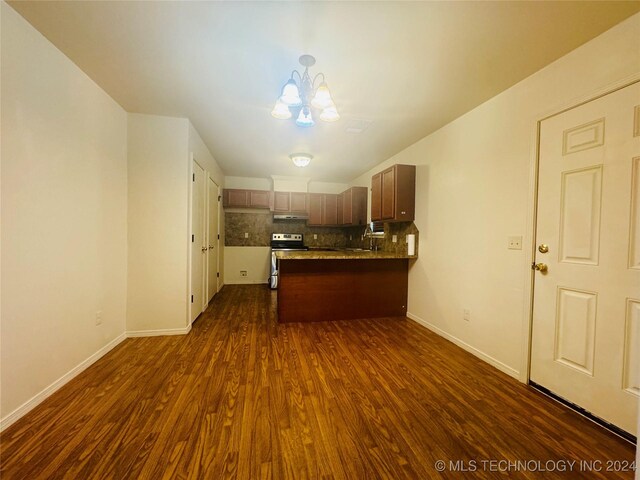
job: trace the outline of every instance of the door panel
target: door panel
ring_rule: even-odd
[[[580,170],[562,173],[561,205],[560,210],[561,224],[559,249],[561,262],[566,262],[597,265],[599,252],[601,198],[602,164]]]
[[[279,212],[290,212],[290,192],[274,192],[274,211]]]
[[[382,172],[382,219],[390,219],[395,217],[395,169],[392,167]]]
[[[307,205],[307,194],[299,192],[291,192],[290,197],[291,208],[291,212],[298,213],[307,213],[308,210]]]
[[[377,221],[382,219],[382,173],[377,174],[372,176],[371,187],[371,221]]]
[[[219,287],[218,283],[219,247],[219,241],[218,237],[219,231],[219,189],[217,185],[210,176],[208,182],[208,236],[207,269],[207,304],[218,291]]]
[[[625,343],[624,387],[626,391],[635,395],[640,396],[640,300],[634,299],[628,299],[626,320]]]
[[[631,196],[630,229],[629,261],[628,262],[629,268],[640,269],[640,157],[635,157],[632,161],[632,173]]]
[[[549,247],[537,250],[535,262],[547,264],[546,272],[539,270],[535,274],[530,380],[547,388],[559,396],[632,434],[637,435],[639,355],[638,348],[640,281],[640,247],[638,243],[638,216],[640,137],[634,137],[634,109],[640,97],[640,83],[630,86],[542,121],[540,127],[539,173],[536,241]]]
[[[191,206],[192,210],[192,240],[191,263],[191,293],[192,297],[191,312],[191,321],[193,322],[203,310],[205,303],[204,286],[205,282],[206,256],[207,246],[206,239],[205,206],[205,174],[203,168],[194,160],[192,163],[193,174]]]

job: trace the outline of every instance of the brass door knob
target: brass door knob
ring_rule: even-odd
[[[540,246],[539,244],[538,251],[541,253],[548,253],[549,249],[549,246],[546,244],[541,244]]]
[[[208,249],[207,247],[202,247],[201,250],[202,252],[206,252]]]
[[[542,263],[534,263],[536,262],[532,263],[532,269],[539,271],[542,273],[546,273],[548,270],[548,268],[546,264]]]

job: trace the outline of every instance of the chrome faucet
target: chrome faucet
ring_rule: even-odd
[[[377,251],[378,250],[378,246],[374,242],[373,230],[372,230],[371,226],[368,222],[366,226],[362,236],[362,238],[363,242],[366,237],[370,238],[369,239],[369,250],[373,251]]]

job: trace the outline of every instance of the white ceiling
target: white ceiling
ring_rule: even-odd
[[[345,182],[350,180],[640,10],[639,2],[166,2],[21,1],[9,3],[129,112],[189,117],[227,176],[302,175],[317,181]],[[334,123],[320,123],[309,129],[298,128],[292,120],[275,120],[269,112],[293,68],[299,68],[298,57],[307,52],[318,59],[311,75],[323,71],[343,119]],[[292,165],[287,155],[301,150],[315,155],[312,164],[303,170]],[[361,135],[346,133],[346,125],[353,119],[374,121]]]

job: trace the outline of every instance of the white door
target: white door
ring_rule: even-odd
[[[208,274],[207,287],[207,301],[210,301],[217,292],[219,288],[218,281],[219,247],[219,190],[218,186],[210,176],[208,182],[208,251],[207,260],[208,264],[207,269]]]
[[[191,269],[191,321],[193,322],[204,309],[204,286],[207,250],[205,222],[205,174],[203,168],[194,160],[192,163],[192,191],[191,206],[192,216],[191,220],[192,230]]]
[[[636,436],[640,387],[640,84],[637,83],[540,122],[540,144],[536,264],[546,264],[548,271],[535,271],[531,367],[530,378],[559,396]]]

